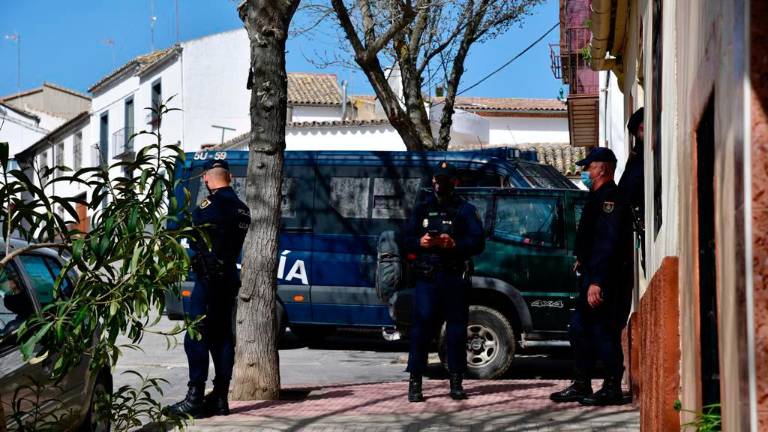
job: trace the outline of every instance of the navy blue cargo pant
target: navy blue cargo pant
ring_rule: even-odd
[[[417,280],[414,292],[412,309],[414,314],[410,333],[410,348],[407,371],[416,374],[422,374],[426,371],[428,355],[431,342],[441,329],[442,323],[446,321],[446,355],[449,372],[454,373],[465,373],[467,366],[467,353],[466,349],[467,339],[468,307],[467,291],[469,284],[461,276],[460,272],[435,271],[430,277],[422,276]]]
[[[575,358],[574,364],[576,373],[585,378],[592,378],[594,368],[598,360],[602,362],[607,377],[620,379],[624,371],[623,363],[624,359],[621,343],[621,335],[626,322],[630,303],[624,300],[614,299],[604,295],[604,303],[596,308],[591,308],[586,301],[587,287],[582,281],[582,290],[570,322],[569,335]]]
[[[234,350],[235,342],[233,328],[233,317],[235,309],[237,284],[233,282],[225,284],[218,284],[215,288],[206,280],[197,280],[192,295],[185,311],[190,320],[206,315],[197,328],[202,338],[194,339],[187,333],[183,342],[189,365],[189,386],[204,386],[207,380],[209,365],[209,352],[212,357],[215,371],[214,388],[227,391],[231,380],[234,363]]]

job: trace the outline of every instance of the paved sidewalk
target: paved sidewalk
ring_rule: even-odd
[[[448,384],[446,380],[424,380],[424,393],[427,401],[423,403],[407,403],[407,381],[315,387],[290,387],[285,389],[286,397],[296,400],[231,402],[231,416],[196,420],[188,429],[194,431],[239,431],[243,430],[328,432],[333,431],[431,431],[639,431],[639,417],[637,409],[630,405],[616,407],[588,408],[576,404],[555,404],[548,400],[548,395],[569,383],[563,380],[550,380],[464,381],[470,400],[454,401],[447,396]],[[600,382],[594,382],[593,386],[599,389]]]

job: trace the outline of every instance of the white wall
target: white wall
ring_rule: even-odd
[[[567,117],[550,118],[548,117],[487,117],[489,121],[489,131],[488,135],[490,144],[516,144],[539,143],[569,143],[568,121]]]
[[[40,162],[43,154],[46,154],[48,166],[52,167],[57,165],[57,155],[60,149],[58,144],[63,143],[64,148],[62,164],[74,170],[74,146],[75,136],[78,132],[82,133],[81,156],[81,169],[90,165],[90,146],[87,144],[93,139],[89,136],[91,128],[86,124],[76,129],[68,135],[48,146],[43,150],[38,152],[36,156],[37,162],[37,167],[41,168]],[[86,188],[79,184],[64,182],[58,182],[46,189],[47,193],[65,197],[72,197],[84,192],[90,192],[89,188]],[[74,174],[74,171],[60,174],[68,176]]]
[[[294,122],[330,121],[341,121],[341,112],[340,107],[332,106],[294,106],[292,109],[291,121]]]
[[[65,123],[67,120],[63,118],[54,116],[48,113],[40,111],[29,109],[24,110],[39,117],[40,119],[39,126],[44,129],[51,130],[55,129]]]
[[[249,41],[245,29],[239,29],[205,37],[182,43],[181,75],[184,85],[181,101],[184,107],[183,120],[184,131],[182,140],[185,151],[197,151],[202,144],[219,144],[221,140],[221,129],[211,127],[217,125],[235,129],[235,131],[225,131],[224,141],[250,131],[250,91],[246,89],[250,58]]]
[[[617,79],[613,72],[605,71],[599,71],[600,88],[605,91],[599,91],[599,146],[608,147],[613,151],[617,158],[617,169],[614,177],[619,180],[623,173],[630,150],[630,136],[625,128],[626,121],[631,113],[625,114],[624,101],[624,96],[619,88]]]
[[[48,130],[41,128],[36,121],[5,107],[0,107],[0,142],[9,142],[9,153],[11,157],[27,148],[44,137],[47,134]]]
[[[170,108],[182,108],[181,87],[181,63],[177,60],[161,69],[142,77],[130,77],[104,92],[94,96],[92,106],[89,136],[89,144],[91,155],[89,162],[92,164],[96,162],[94,144],[99,143],[100,133],[100,118],[105,113],[109,114],[109,138],[108,136],[110,164],[117,162],[114,158],[114,134],[125,127],[125,103],[128,98],[133,97],[134,113],[134,132],[152,129],[148,123],[150,111],[145,108],[151,107],[151,88],[158,78],[161,83],[161,97],[165,101],[174,96],[168,104]],[[172,111],[163,118],[160,130],[164,144],[176,143],[182,140],[182,111]],[[136,151],[145,146],[155,142],[155,138],[149,134],[134,138],[134,147]],[[185,151],[194,151],[185,146]]]
[[[352,128],[346,127],[324,127],[312,128],[308,127],[296,128],[288,128],[286,132],[286,150],[356,150],[379,151],[401,151],[406,150],[402,140],[394,128],[388,125],[365,125]]]

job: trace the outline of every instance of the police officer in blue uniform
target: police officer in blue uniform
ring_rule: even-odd
[[[405,229],[406,251],[417,256],[414,268],[416,274],[409,356],[407,370],[410,374],[408,399],[411,403],[424,401],[422,390],[422,376],[427,367],[427,359],[430,343],[445,321],[446,327],[447,362],[450,375],[450,396],[456,400],[468,398],[462,387],[463,374],[466,369],[467,354],[468,292],[470,285],[471,257],[482,252],[485,246],[484,232],[476,208],[455,194],[454,190],[458,183],[455,170],[448,162],[441,162],[433,174],[432,182],[434,193],[416,207]]]
[[[231,176],[228,163],[223,160],[210,160],[205,163],[202,179],[210,193],[192,213],[193,224],[205,231],[210,241],[210,249],[202,238],[195,238],[190,246],[194,252],[193,267],[196,276],[194,289],[185,311],[190,320],[204,316],[197,329],[201,337],[198,341],[186,334],[184,344],[189,366],[189,388],[186,398],[169,409],[174,413],[198,418],[213,415],[229,415],[228,394],[234,363],[234,343],[233,318],[237,292],[240,286],[239,274],[236,265],[250,222],[249,208],[240,200],[231,186]],[[210,394],[204,397],[209,365],[209,352],[212,358],[215,370],[214,388]]]
[[[633,276],[632,247],[632,236],[628,208],[622,201],[613,177],[616,166],[616,157],[609,148],[595,148],[576,165],[583,166],[582,181],[590,188],[589,199],[582,212],[576,239],[575,254],[577,259],[575,269],[580,275],[580,290],[569,328],[571,343],[575,355],[574,379],[571,385],[563,390],[550,395],[551,400],[558,402],[579,402],[584,405],[617,405],[625,403],[621,388],[621,379],[624,372],[621,333],[626,323],[630,307]],[[597,360],[601,361],[605,370],[605,378],[602,388],[593,394],[591,380]]]

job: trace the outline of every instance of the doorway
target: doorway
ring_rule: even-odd
[[[714,95],[709,100],[698,127],[696,135],[697,152],[698,252],[699,263],[698,268],[699,283],[700,327],[700,335],[701,393],[703,406],[720,403],[720,386],[717,307],[717,288],[714,196],[715,128]]]

